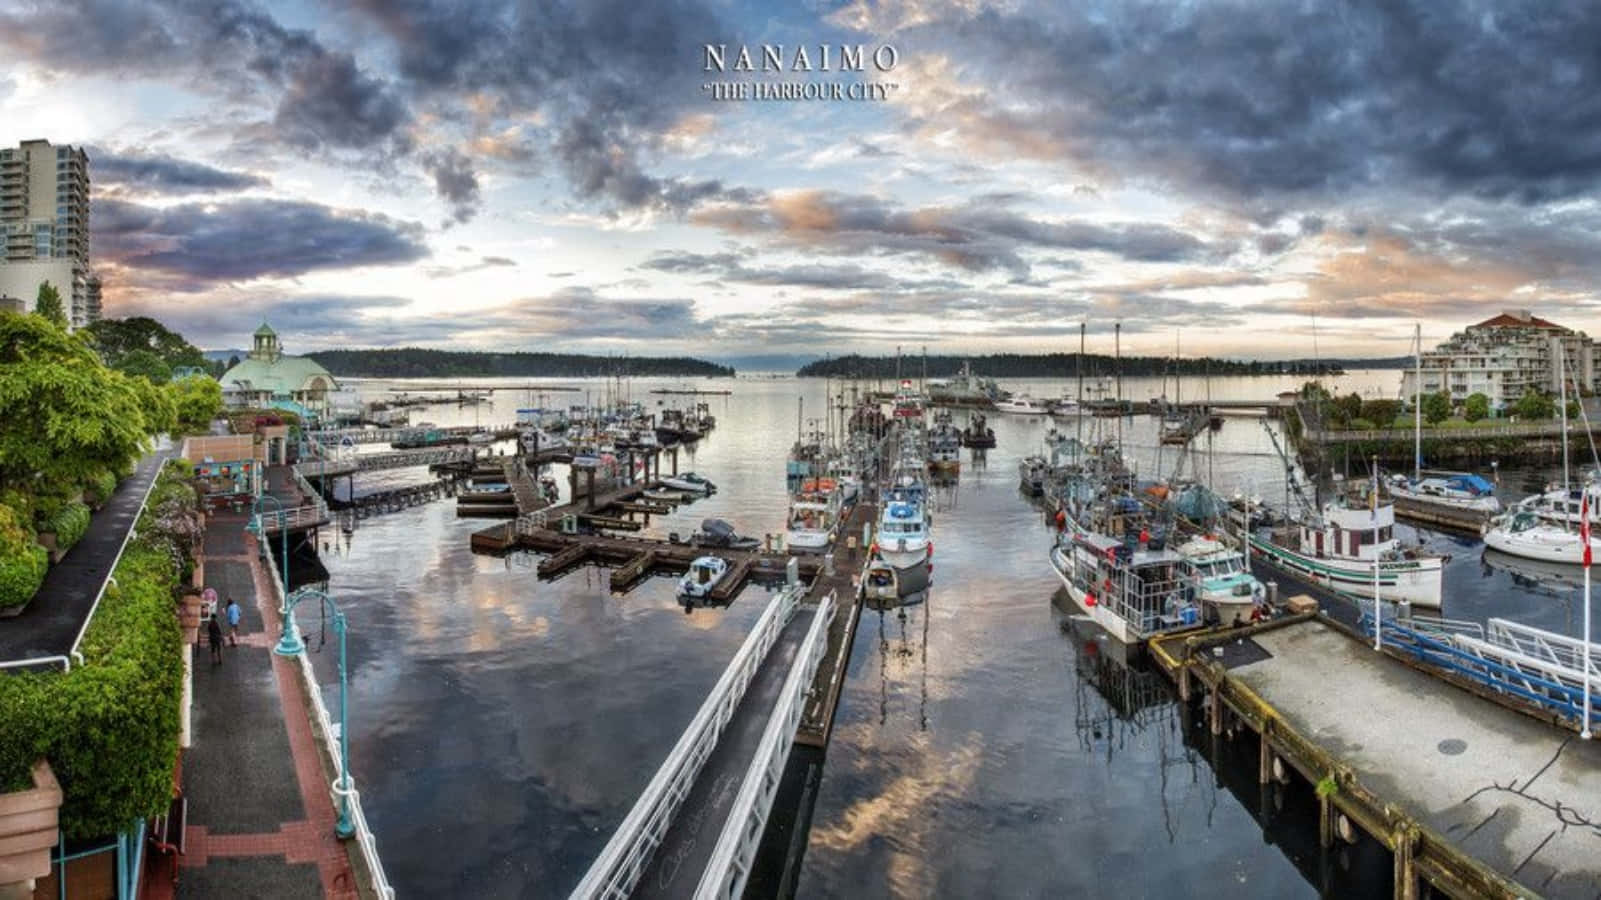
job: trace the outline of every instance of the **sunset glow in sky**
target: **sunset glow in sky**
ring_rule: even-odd
[[[1184,352],[1270,359],[1313,355],[1335,355],[1405,355],[1417,320],[1429,344],[1511,306],[1598,334],[1601,212],[1593,195],[1601,169],[1601,6],[1546,4],[1057,3],[908,0],[885,2],[464,2],[413,0],[267,4],[221,0],[0,2],[0,146],[35,137],[90,149],[93,251],[105,279],[107,315],[154,314],[205,347],[240,347],[265,316],[292,349],[401,345],[702,355],[888,353],[898,344],[944,352],[1076,350],[1079,321],[1088,319],[1093,349],[1109,351],[1112,322],[1124,322],[1124,352],[1169,353],[1181,333]],[[744,80],[893,83],[883,101],[716,101],[702,86],[737,76],[704,72],[705,44],[895,47],[891,71],[743,73]]]

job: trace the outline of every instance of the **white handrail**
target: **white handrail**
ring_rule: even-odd
[[[612,837],[573,892],[571,898],[617,900],[628,897],[672,823],[675,814],[741,700],[746,689],[796,607],[804,588],[796,585],[784,587],[768,605],[691,722]]]
[[[835,598],[832,591],[820,603],[773,710],[723,828],[694,894],[697,900],[741,897],[748,877],[805,708],[805,702],[827,648],[828,629],[835,614]]]
[[[345,761],[339,751],[339,742],[334,738],[332,721],[322,697],[320,688],[308,653],[302,651],[298,656],[302,686],[311,701],[318,738],[335,763],[335,773],[331,789],[337,795],[345,768]],[[349,795],[351,820],[355,828],[355,838],[380,900],[394,900],[396,893],[388,880],[376,847],[376,839],[365,818],[358,791],[354,787],[354,779],[351,775]],[[270,541],[260,540],[258,544],[266,561],[266,568],[277,595],[278,609],[286,605],[285,588],[273,563]]]
[[[64,673],[71,670],[71,661],[68,656],[60,655],[47,656],[16,660],[4,662],[0,662],[0,669],[13,668],[19,668],[59,663],[62,665]]]

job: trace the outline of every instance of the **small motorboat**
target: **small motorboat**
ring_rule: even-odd
[[[755,538],[739,536],[732,525],[725,520],[714,518],[709,518],[702,521],[701,531],[693,535],[693,540],[702,546],[741,550],[755,550],[761,546],[761,541]]]
[[[683,503],[687,498],[683,492],[667,490],[645,490],[641,496],[646,499],[660,502],[677,503]]]
[[[893,566],[881,559],[873,558],[863,575],[861,587],[863,598],[870,600],[896,600],[899,596],[898,574]]]
[[[703,598],[709,595],[726,574],[728,569],[728,563],[720,557],[712,556],[701,556],[692,562],[687,573],[680,579],[679,588],[680,597]]]
[[[707,479],[692,472],[687,472],[679,475],[666,477],[661,479],[662,486],[673,490],[696,494],[709,494],[716,491],[716,486]]]

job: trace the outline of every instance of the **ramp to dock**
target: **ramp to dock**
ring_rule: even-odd
[[[1601,878],[1601,744],[1581,740],[1573,732],[1487,700],[1383,654],[1316,618],[1252,634],[1248,641],[1260,650],[1231,661],[1219,653],[1211,677],[1231,680],[1246,691],[1224,690],[1231,705],[1239,701],[1280,722],[1350,773],[1354,788],[1370,793],[1434,834],[1421,837],[1417,851],[1420,874],[1450,879],[1451,872],[1431,872],[1428,868],[1478,861],[1501,877],[1547,897],[1595,897]],[[1438,841],[1451,847],[1430,848]]]

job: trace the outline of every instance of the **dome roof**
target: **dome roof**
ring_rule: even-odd
[[[254,336],[259,337],[276,337],[275,331],[264,321],[254,332]]]
[[[330,391],[337,389],[337,381],[324,367],[308,357],[282,356],[272,363],[252,358],[244,360],[227,370],[219,380],[225,390],[244,388],[254,391],[269,391],[273,393],[288,393],[311,389],[307,386],[314,378],[321,377],[327,381],[326,389]]]

